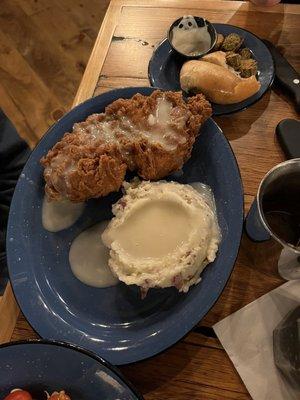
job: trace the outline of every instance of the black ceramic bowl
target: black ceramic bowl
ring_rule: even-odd
[[[217,33],[214,27],[210,22],[205,19],[201,17],[194,16],[194,18],[198,26],[198,27],[202,27],[207,24],[209,34],[210,34],[211,39],[211,43],[210,47],[206,50],[202,52],[200,52],[195,55],[188,55],[180,52],[177,48],[173,46],[172,42],[173,36],[173,29],[179,25],[183,17],[178,18],[177,20],[173,22],[168,31],[167,36],[169,42],[173,50],[182,56],[188,59],[194,59],[199,58],[210,52],[214,46],[216,42],[217,38]]]

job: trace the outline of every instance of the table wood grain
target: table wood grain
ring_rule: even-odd
[[[59,119],[72,104],[106,11],[110,0],[49,0],[1,0],[0,15],[0,108],[9,118],[20,135],[33,148],[44,132]],[[10,339],[18,314],[18,308],[14,300],[9,283],[4,292],[0,291],[0,344]]]
[[[77,104],[88,98],[117,87],[132,86],[148,86],[147,70],[149,60],[157,43],[165,37],[167,29],[173,20],[185,14],[201,15],[212,22],[221,22],[239,26],[277,45],[296,70],[300,68],[300,6],[296,5],[280,4],[270,8],[257,7],[248,2],[230,1],[166,0],[112,0],[106,14],[85,72],[73,104]],[[121,368],[122,371],[143,394],[146,400],[163,399],[185,400],[191,398],[208,400],[233,399],[245,400],[251,398],[228,357],[213,332],[212,325],[223,318],[279,285],[283,282],[277,273],[276,261],[280,251],[279,246],[272,241],[264,243],[253,243],[243,234],[238,258],[234,270],[224,291],[215,305],[202,321],[181,341],[163,353],[151,359]],[[279,121],[285,118],[297,118],[292,102],[283,92],[273,88],[260,101],[245,111],[231,116],[214,118],[230,142],[238,161],[244,186],[245,198],[245,211],[247,211],[256,193],[260,181],[266,172],[277,163],[283,161],[284,157],[274,135],[274,130]],[[15,340],[37,337],[21,314],[10,340]]]

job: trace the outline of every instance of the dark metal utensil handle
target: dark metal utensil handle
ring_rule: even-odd
[[[292,119],[284,119],[277,125],[276,130],[276,135],[281,146],[287,158],[287,159],[300,158],[300,121]]]
[[[276,82],[284,88],[288,93],[292,97],[293,97],[296,104],[296,108],[297,112],[300,112],[300,75],[296,71],[289,63],[280,53],[276,47],[272,43],[267,40],[263,40],[267,46],[271,53],[274,61],[275,66]]]
[[[276,79],[277,79],[279,84],[288,92],[290,96],[294,98],[295,106],[297,113],[300,113],[300,81],[299,76],[296,72],[295,69],[293,73],[293,71],[289,71],[289,72],[285,71],[285,75],[276,75]]]

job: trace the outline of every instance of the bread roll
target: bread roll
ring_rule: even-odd
[[[183,65],[180,74],[180,80],[181,88],[185,91],[190,92],[202,93],[211,101],[218,104],[232,104],[242,101],[258,92],[260,85],[255,76],[251,76],[250,78],[241,78],[235,73],[229,70],[228,68],[208,61],[208,56],[205,56],[207,61],[195,60],[189,61]],[[222,55],[216,56],[220,63]]]
[[[226,53],[222,51],[214,51],[216,52],[209,53],[201,58],[201,60],[212,63],[218,65],[222,66],[225,68],[230,70],[230,68],[228,68],[228,66],[226,62]]]

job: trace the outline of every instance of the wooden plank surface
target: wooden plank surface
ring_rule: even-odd
[[[0,299],[0,343],[8,342],[11,338],[12,332],[16,324],[19,314],[19,308],[14,297],[12,290],[11,284],[8,283],[3,294]]]
[[[0,107],[10,119],[21,136],[33,147],[50,126],[71,106],[105,13],[109,0],[73,0],[14,0],[2,0],[0,10]],[[15,302],[10,285],[2,296],[0,294],[0,343],[6,341],[10,338],[18,316],[19,310]]]
[[[300,7],[296,5],[279,5],[269,8],[256,7],[248,3],[234,1],[162,0],[112,0],[98,37],[82,81],[74,101],[74,105],[93,95],[99,94],[116,87],[127,86],[148,86],[147,67],[154,47],[163,38],[168,27],[173,20],[184,14],[202,15],[213,22],[222,22],[240,26],[251,31],[261,37],[266,38],[282,48],[283,52],[297,70],[300,66]],[[247,304],[282,283],[282,279],[278,276],[276,264],[280,250],[279,246],[272,241],[265,243],[253,243],[244,235],[242,240],[238,258],[232,275],[223,293],[213,308],[191,333],[167,351],[149,360],[128,366],[122,367],[122,371],[143,394],[146,400],[168,399],[181,400],[191,398],[214,400],[227,399],[251,399],[249,395],[225,352],[215,336],[211,327],[216,322]],[[215,119],[222,128],[236,155],[240,168],[245,191],[245,210],[247,211],[254,198],[259,183],[264,174],[273,166],[284,159],[283,154],[274,136],[274,129],[278,122],[284,118],[297,118],[292,103],[283,93],[275,89],[269,92],[257,103],[245,111],[228,117],[219,117]],[[21,314],[12,337],[13,340],[36,337],[36,335]]]
[[[62,116],[64,112],[70,108],[80,82],[108,5],[109,0],[5,0],[1,0],[0,19],[0,106],[16,127],[20,135],[33,147],[51,125]]]

